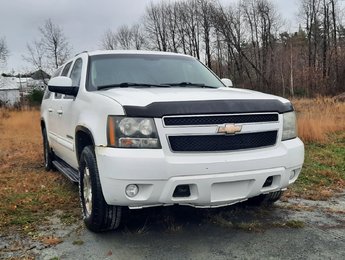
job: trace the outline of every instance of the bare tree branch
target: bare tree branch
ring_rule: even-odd
[[[110,29],[108,29],[104,34],[102,39],[101,42],[102,48],[108,50],[116,50],[117,48],[118,41],[117,40],[117,36],[115,32],[114,32]]]
[[[70,45],[65,36],[62,29],[59,25],[54,24],[51,19],[45,21],[43,26],[38,28],[41,34],[41,39],[42,45],[44,49],[47,53],[47,58],[49,58],[54,67],[57,68],[65,62],[68,58],[70,54],[71,49]]]
[[[9,52],[5,38],[0,38],[0,64],[5,64],[9,55]]]

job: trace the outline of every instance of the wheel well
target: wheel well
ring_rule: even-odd
[[[80,156],[83,150],[86,146],[94,146],[94,141],[91,133],[88,129],[84,128],[81,128],[76,131],[75,139],[76,141],[76,147],[77,159],[79,163]]]

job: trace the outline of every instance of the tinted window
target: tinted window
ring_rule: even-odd
[[[134,54],[115,54],[113,55],[99,55],[90,57],[90,66],[88,74],[88,80],[87,89],[91,91],[95,90],[100,86],[119,84],[126,82],[134,83],[155,84],[162,84],[188,82],[202,84],[216,88],[224,86],[214,74],[209,71],[205,66],[194,58],[182,56],[162,55],[156,55],[142,54],[138,55]]]
[[[68,62],[70,63],[66,64],[61,74],[61,76],[67,76],[70,68],[72,64],[72,62]]]

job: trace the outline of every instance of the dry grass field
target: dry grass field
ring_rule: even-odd
[[[27,231],[35,230],[35,225],[40,223],[55,210],[60,210],[65,213],[61,216],[67,221],[72,221],[80,216],[77,186],[72,184],[57,172],[45,172],[43,166],[42,143],[39,122],[39,110],[10,111],[0,108],[0,231],[15,229]],[[306,143],[306,159],[305,166],[297,183],[291,187],[286,197],[297,196],[312,199],[326,199],[345,189],[345,103],[338,103],[330,99],[319,98],[315,100],[300,99],[293,102],[298,113],[299,135]]]
[[[330,98],[318,98],[313,100],[307,99],[297,99],[293,101],[293,103],[298,114],[298,131],[299,135],[303,140],[305,142],[316,142],[323,143],[327,142],[330,134],[337,132],[345,131],[345,102],[337,102]]]
[[[35,110],[15,111],[10,111],[2,109],[0,112],[0,212],[0,230],[11,227],[18,228],[29,231],[34,228],[34,224],[44,220],[45,216],[57,209],[64,210],[66,217],[74,216],[80,212],[75,210],[79,205],[77,193],[77,187],[67,181],[59,174],[52,172],[47,173],[43,167],[42,140],[40,130],[39,117],[39,111]]]

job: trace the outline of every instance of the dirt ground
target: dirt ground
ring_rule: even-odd
[[[345,194],[341,194],[328,201],[312,201],[296,199],[291,199],[276,203],[272,208],[253,207],[244,203],[224,208],[206,210],[187,207],[165,207],[131,211],[126,214],[124,224],[118,232],[111,232],[99,234],[91,233],[85,229],[81,220],[68,225],[62,223],[59,216],[61,212],[49,217],[38,233],[25,236],[14,233],[0,237],[0,258],[7,259],[29,258],[44,259],[215,259],[344,259],[345,253]],[[47,241],[35,241],[35,236],[43,236],[48,237]]]

